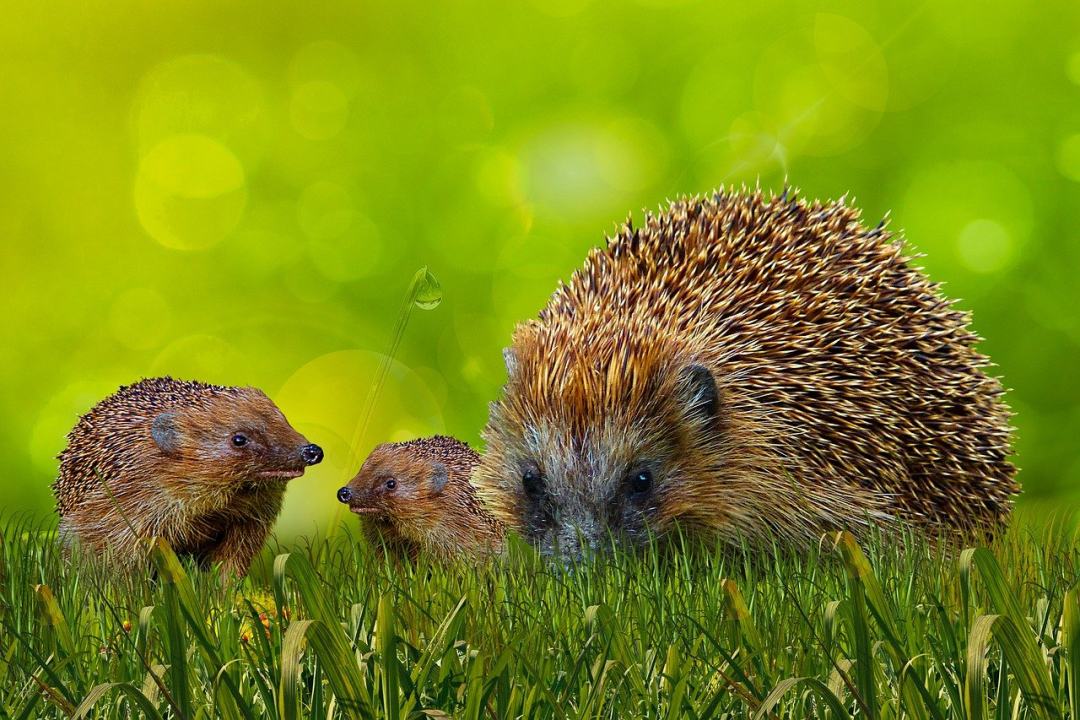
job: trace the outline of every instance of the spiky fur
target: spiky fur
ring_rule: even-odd
[[[194,556],[203,563],[221,561],[227,571],[243,574],[268,535],[281,507],[286,481],[281,477],[301,474],[306,464],[300,455],[308,441],[294,430],[273,402],[258,389],[214,385],[165,377],[144,380],[121,388],[82,416],[68,436],[68,445],[60,455],[59,476],[53,485],[60,521],[60,534],[67,548],[77,548],[116,571],[134,570],[145,562],[147,539],[157,536],[166,539],[179,554]],[[167,452],[153,438],[152,423],[165,412],[172,418],[176,447]],[[240,430],[251,436],[251,443],[241,450],[230,446],[230,437]]]
[[[465,443],[447,436],[434,436],[404,442],[383,444],[375,448],[347,487],[352,492],[349,507],[362,517],[364,530],[370,540],[388,543],[393,549],[414,557],[421,552],[443,558],[484,558],[501,549],[504,528],[480,502],[470,479],[480,456]],[[445,484],[435,485],[436,465],[441,465]],[[395,480],[395,489],[387,490],[385,482],[391,478]]]
[[[969,314],[956,310],[904,251],[903,241],[880,224],[869,229],[846,202],[810,203],[785,195],[723,191],[708,197],[679,200],[635,230],[629,221],[556,292],[537,319],[518,326],[508,356],[509,379],[483,433],[488,448],[474,481],[497,517],[547,548],[595,544],[606,534],[664,533],[675,522],[733,540],[812,542],[832,528],[858,529],[895,520],[965,531],[997,525],[1007,519],[1017,487],[1009,460],[1011,428],[1000,382],[983,372],[989,361],[973,348],[980,339],[968,328]],[[717,410],[704,416],[688,398],[701,389],[687,385],[687,368],[706,367],[715,382]],[[626,500],[626,473],[637,466],[655,470],[655,483],[648,499]],[[528,465],[543,474],[542,492],[535,496],[523,490],[522,468]]]

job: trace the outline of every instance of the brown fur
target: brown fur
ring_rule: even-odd
[[[580,539],[595,547],[608,533],[639,539],[676,524],[733,540],[813,542],[826,530],[903,522],[964,531],[996,526],[1006,520],[1018,487],[1009,461],[1011,428],[1000,382],[982,372],[989,362],[973,348],[979,339],[968,327],[969,315],[958,310],[905,254],[902,241],[882,226],[864,227],[858,211],[840,202],[822,204],[755,193],[719,192],[710,197],[680,200],[636,230],[628,223],[555,293],[538,319],[518,326],[507,358],[509,375],[502,399],[493,405],[484,437],[488,448],[474,481],[498,517],[547,549],[576,553]]]
[[[387,443],[377,446],[364,462],[359,472],[339,494],[339,499],[349,504],[351,510],[364,518],[363,527],[369,539],[385,542],[392,548],[413,557],[422,552],[444,558],[467,556],[483,558],[500,549],[503,538],[503,527],[480,503],[469,478],[479,461],[478,454],[461,441],[445,436],[436,436],[400,443]],[[386,484],[392,480],[394,486],[391,490]]]
[[[113,570],[135,569],[145,562],[146,538],[158,536],[167,540],[178,554],[194,556],[202,563],[221,562],[225,570],[243,574],[265,540],[280,510],[287,479],[299,476],[310,462],[301,455],[310,443],[292,428],[275,404],[261,390],[155,378],[121,388],[85,414],[68,436],[68,445],[60,455],[60,474],[53,486],[60,520],[60,532],[65,544],[100,558]],[[237,432],[249,439],[240,449],[232,442]]]

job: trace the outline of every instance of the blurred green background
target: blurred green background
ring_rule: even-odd
[[[1018,461],[1027,497],[1062,504],[1080,499],[1080,352],[1080,226],[1080,3],[982,3],[778,2],[740,3],[560,0],[431,3],[31,2],[6,2],[0,29],[0,229],[5,328],[0,365],[0,448],[6,465],[6,509],[49,513],[56,455],[76,417],[120,384],[156,373],[265,388],[300,430],[327,449],[328,461],[291,486],[280,530],[295,534],[335,516],[334,490],[354,471],[347,448],[413,272],[427,264],[444,287],[441,307],[414,312],[360,451],[382,441],[445,430],[475,443],[504,378],[500,352],[517,321],[531,317],[616,222],[675,196],[742,182],[779,190],[786,176],[809,197],[853,196],[873,224],[888,212],[950,294],[963,300],[1009,388],[1018,426]]]

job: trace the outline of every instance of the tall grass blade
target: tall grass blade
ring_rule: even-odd
[[[753,716],[753,720],[769,717],[773,710],[787,693],[796,688],[804,688],[812,693],[824,708],[828,709],[834,719],[853,717],[839,699],[826,685],[816,678],[808,677],[790,678],[780,681],[765,698]]]
[[[186,643],[181,620],[186,620],[186,627],[194,637],[196,646],[206,664],[217,674],[224,666],[215,641],[207,629],[207,614],[198,601],[192,582],[169,544],[161,538],[154,538],[151,556],[163,582],[166,605],[165,619],[170,657],[169,673],[170,681],[170,702],[183,717],[190,717],[190,689],[186,680],[187,669]],[[254,720],[254,716],[241,694],[235,677],[230,672],[220,673],[221,684],[229,691],[228,696],[223,696],[217,711],[227,720]],[[151,611],[144,609],[147,620]]]
[[[880,589],[869,565],[850,532],[843,532],[838,537],[848,575],[848,586],[849,598],[846,607],[850,625],[855,644],[853,660],[858,701],[867,717],[873,720],[879,717],[875,671],[876,662],[873,654],[866,597],[868,593],[873,597],[880,595]]]
[[[70,629],[66,619],[61,611],[51,590],[47,585],[39,584],[34,587],[41,611],[41,615],[47,623],[59,649],[63,651],[66,656],[74,656],[76,652]]]
[[[93,710],[98,701],[113,691],[120,693],[130,701],[138,710],[142,717],[152,720],[161,720],[162,716],[155,705],[141,690],[130,683],[124,682],[104,683],[93,687],[75,710],[72,716],[73,720],[80,720],[85,717]]]
[[[396,615],[391,597],[385,594],[379,597],[376,621],[375,647],[380,663],[381,678],[380,682],[384,716],[388,718],[400,718],[400,680],[397,653]]]
[[[1080,718],[1080,588],[1074,587],[1064,595],[1062,623],[1062,644],[1066,654],[1066,668],[1068,707],[1073,718]]]
[[[1062,716],[1055,700],[1055,692],[1044,661],[1027,625],[1019,626],[1010,617],[1003,615],[983,615],[975,619],[968,643],[965,694],[967,716],[976,720],[981,720],[986,717],[985,699],[986,694],[983,664],[991,637],[995,640],[1032,714],[1050,720],[1059,720]]]
[[[900,631],[898,621],[875,573],[852,533],[845,531],[837,534],[836,543],[840,548],[849,580],[849,592],[854,606],[846,608],[851,618],[866,617],[868,611],[885,635],[885,645],[894,669],[901,681],[898,689],[901,703],[909,716],[918,720],[930,717],[939,720],[945,720],[926,687],[919,672],[923,664],[918,657],[912,657],[906,646],[907,634]],[[865,672],[872,676],[874,664],[869,662],[869,670],[860,667],[856,663],[856,677],[871,687],[875,685],[874,680],[861,674]],[[859,624],[867,627],[867,636],[860,635],[860,627],[854,627],[858,655],[867,650],[861,643],[868,640],[868,624],[864,621]],[[866,698],[860,683],[860,695],[866,711],[874,716],[874,698]]]
[[[285,577],[291,578],[311,619],[306,621],[294,620],[286,631],[282,647],[279,711],[283,717],[296,717],[296,699],[303,639],[308,642],[315,654],[335,696],[337,706],[350,718],[373,718],[372,704],[347,636],[320,588],[320,580],[306,558],[298,554],[285,554],[277,556],[274,566],[275,582],[283,599]]]

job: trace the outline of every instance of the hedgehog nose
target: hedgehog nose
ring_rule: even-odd
[[[314,444],[308,444],[301,449],[301,457],[307,465],[314,465],[319,463],[324,458],[323,450],[318,446]]]
[[[348,487],[341,487],[337,492],[337,499],[342,503],[348,503],[352,495],[352,490]]]

